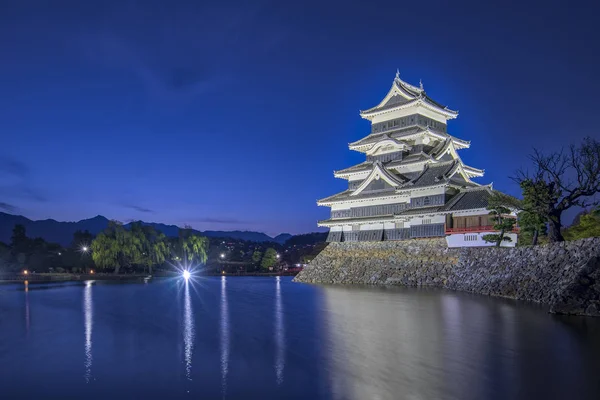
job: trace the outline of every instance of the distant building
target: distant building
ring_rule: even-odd
[[[481,246],[493,245],[484,241],[481,236],[493,232],[493,223],[486,208],[492,191],[491,185],[482,186],[471,179],[483,176],[484,171],[464,164],[458,154],[460,150],[470,147],[470,142],[451,136],[447,131],[447,121],[458,117],[458,112],[453,111],[431,99],[424,90],[422,84],[418,87],[404,82],[397,73],[390,90],[383,100],[376,106],[360,113],[361,117],[371,121],[371,133],[362,139],[349,144],[349,149],[366,154],[366,162],[334,172],[334,177],[348,180],[348,189],[342,192],[318,201],[318,205],[331,207],[331,218],[317,224],[330,229],[327,242],[356,241],[406,240],[416,238],[445,237],[449,247]],[[504,242],[503,246],[515,246],[517,233],[508,233],[513,242]]]

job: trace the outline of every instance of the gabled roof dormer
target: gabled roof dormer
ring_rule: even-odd
[[[350,196],[356,196],[367,188],[373,181],[377,181],[382,180],[391,188],[397,188],[401,186],[403,182],[400,178],[387,171],[383,165],[378,161],[373,162],[373,168],[371,172],[363,182],[352,192]]]
[[[484,171],[483,170],[468,166],[464,164],[457,151],[457,147],[455,142],[448,138],[434,149],[432,150],[431,154],[433,159],[437,161],[444,161],[443,158],[447,155],[449,155],[451,159],[456,160],[459,162],[462,172],[468,176],[468,178],[475,177],[480,177],[484,175]]]
[[[370,120],[377,115],[399,109],[411,107],[420,105],[432,111],[442,115],[447,119],[452,119],[458,117],[458,112],[449,109],[445,106],[438,103],[429,97],[424,90],[422,83],[417,87],[402,80],[399,75],[398,70],[390,89],[382,101],[374,107],[360,112],[361,117]]]

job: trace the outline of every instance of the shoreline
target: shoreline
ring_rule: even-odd
[[[104,280],[109,281],[158,279],[180,277],[178,273],[137,274],[120,274],[116,275],[111,273],[103,274],[104,273],[84,274],[60,273],[37,273],[28,275],[16,274],[6,274],[0,275],[0,284],[13,283],[36,283],[80,281],[97,280],[95,281]],[[298,273],[232,273],[228,274],[208,273],[198,274],[203,277],[215,277],[219,276],[236,277],[263,277],[286,276],[294,276]]]
[[[370,242],[331,242],[293,281],[302,283],[391,285],[421,287],[436,287],[491,296],[531,301],[549,306],[551,313],[600,317],[600,238],[593,238],[535,246],[508,248],[489,247],[479,248],[447,248],[445,240],[436,238],[418,240]]]

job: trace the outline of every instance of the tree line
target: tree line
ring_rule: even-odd
[[[133,222],[127,230],[119,221],[110,221],[108,227],[95,237],[87,231],[78,231],[74,233],[72,242],[67,247],[48,242],[41,238],[28,238],[24,225],[16,224],[8,246],[0,242],[0,272],[17,272],[25,269],[38,272],[61,272],[84,273],[96,269],[101,271],[118,273],[124,268],[130,271],[147,271],[151,274],[154,267],[165,267],[172,269],[171,265],[193,265],[206,263],[209,243],[207,238],[196,234],[188,227],[179,230],[177,237],[168,237],[151,226],[144,225],[140,222]]]
[[[207,238],[193,233],[192,229],[188,227],[179,230],[177,237],[168,237],[150,225],[144,225],[140,222],[133,222],[127,230],[119,221],[110,221],[108,227],[95,238],[91,244],[92,259],[97,267],[103,269],[112,269],[118,274],[121,268],[142,267],[147,267],[150,274],[154,267],[166,265],[165,263],[180,262],[185,265],[200,264],[206,262],[209,243]]]
[[[31,238],[27,236],[26,228],[18,223],[13,229],[9,244],[0,243],[0,272],[7,273],[13,273],[18,271],[27,270],[42,272],[83,272],[93,268],[93,261],[89,255],[81,251],[83,246],[89,246],[93,238],[92,234],[87,231],[76,231],[73,235],[72,242],[67,246],[45,241],[43,238]]]

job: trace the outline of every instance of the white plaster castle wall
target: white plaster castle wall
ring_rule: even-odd
[[[414,217],[409,220],[409,226],[419,225],[426,224],[434,224],[445,223],[445,215],[431,215],[433,216]],[[406,225],[405,223],[405,227],[407,227]]]
[[[466,232],[468,233],[453,234],[446,236],[446,241],[449,248],[466,247],[488,247],[495,246],[495,244],[486,242],[482,239],[484,235],[493,233],[494,232],[472,233]],[[515,247],[517,240],[517,234],[514,233],[505,234],[513,240],[510,242],[503,241],[500,247]]]
[[[360,226],[360,230],[380,230],[384,229],[384,224],[382,223],[373,223],[369,224],[361,224]]]

